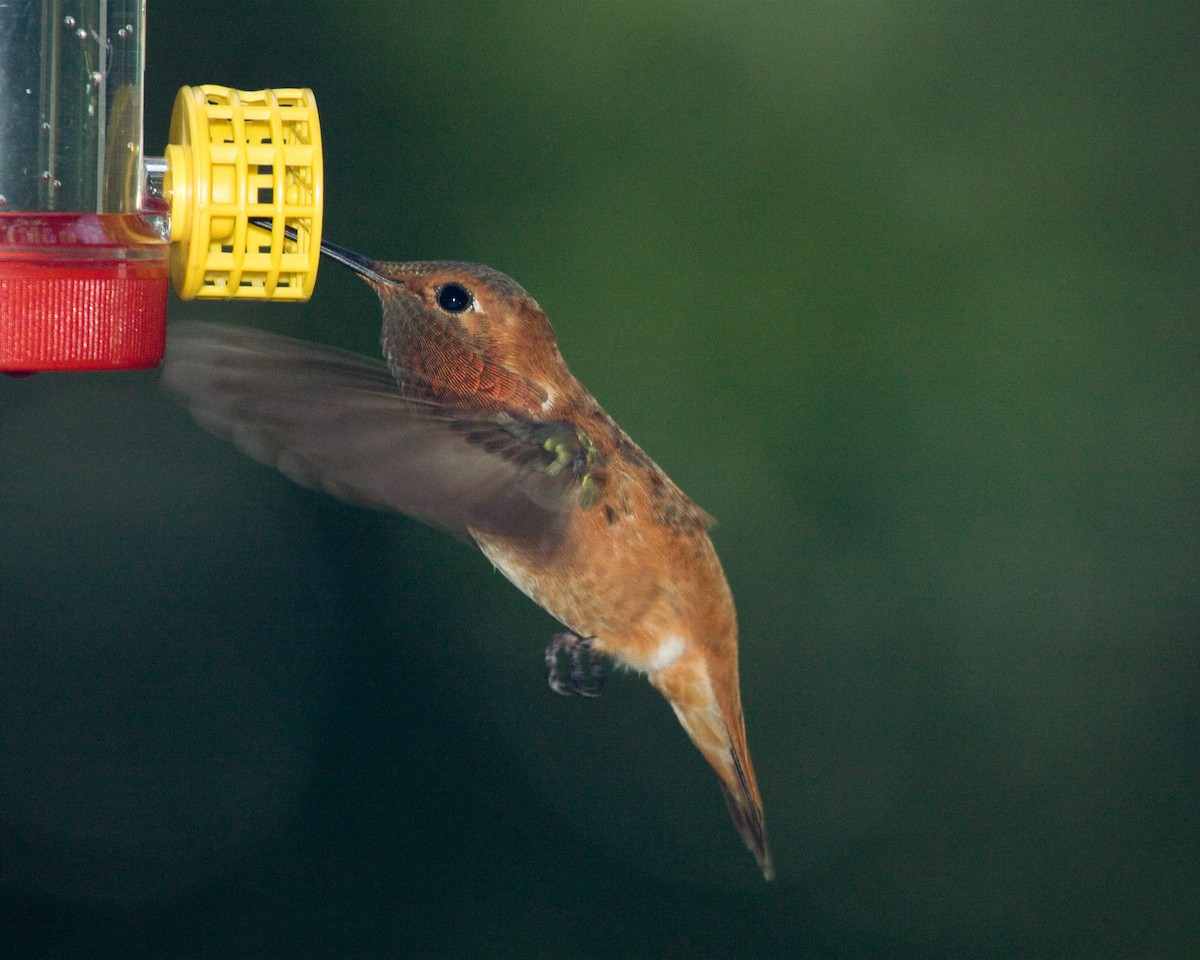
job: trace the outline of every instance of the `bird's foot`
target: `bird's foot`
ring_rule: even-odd
[[[592,651],[593,638],[584,638],[572,632],[563,632],[552,637],[545,650],[545,657],[548,684],[553,691],[564,696],[578,695],[588,697],[597,697],[606,678],[604,668],[599,656]]]

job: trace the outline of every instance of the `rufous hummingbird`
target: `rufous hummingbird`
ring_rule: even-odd
[[[171,326],[163,378],[201,425],[297,482],[355,503],[400,511],[473,543],[509,580],[566,627],[545,649],[549,684],[557,693],[595,695],[602,677],[598,653],[642,673],[664,695],[692,741],[717,773],[735,825],[768,880],[773,876],[760,795],[747,744],[739,691],[736,608],[707,531],[711,521],[620,428],[567,369],[544,311],[514,280],[486,266],[460,262],[382,262],[324,242],[321,253],[349,267],[372,287],[381,299],[383,362],[277,335],[208,323]]]

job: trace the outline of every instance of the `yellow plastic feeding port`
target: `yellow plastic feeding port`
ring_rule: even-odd
[[[281,89],[246,92],[213,85],[181,88],[175,100],[162,190],[170,208],[171,272],[174,289],[180,298],[305,300],[311,296],[318,266],[322,225],[323,164],[319,124],[314,97],[309,89]],[[250,223],[250,217],[270,222],[269,228]],[[294,239],[287,239],[285,227],[294,231]]]

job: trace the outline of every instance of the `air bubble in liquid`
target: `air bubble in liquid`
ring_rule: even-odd
[[[72,15],[68,15],[63,17],[63,23],[66,27],[70,28],[74,26],[76,21]]]
[[[79,27],[75,32],[78,39],[83,40],[87,38],[88,34],[87,30],[83,27]]]

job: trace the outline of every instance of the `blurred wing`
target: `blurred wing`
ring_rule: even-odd
[[[529,541],[549,550],[555,547],[570,509],[580,503],[594,456],[589,443],[566,423],[531,423],[502,414],[479,420],[467,414],[403,399],[386,365],[360,356],[264,332],[221,325],[196,323],[171,325],[163,371],[164,386],[180,397],[200,426],[233,443],[256,460],[277,468],[295,482],[353,503],[403,512],[467,540],[471,529]]]

